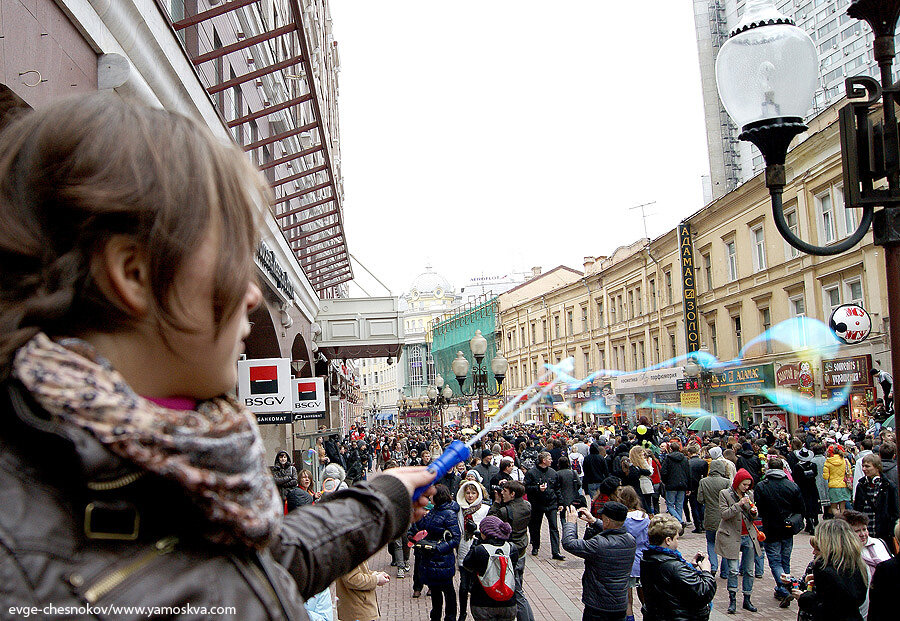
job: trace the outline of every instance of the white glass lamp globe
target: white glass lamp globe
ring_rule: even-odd
[[[817,85],[818,58],[815,45],[807,33],[776,9],[773,0],[748,0],[746,11],[719,52],[716,61],[716,76],[719,94],[725,108],[738,127],[743,128],[750,124],[778,118],[804,119],[811,106]]]
[[[498,378],[504,378],[508,368],[508,361],[498,352],[491,362],[491,370],[494,376]]]
[[[476,330],[475,334],[470,341],[470,348],[472,353],[476,358],[480,358],[484,356],[487,350],[487,342],[480,330]]]
[[[449,385],[446,385],[443,390],[442,393],[443,397],[447,400],[451,399],[453,395],[453,392]]]
[[[438,394],[437,388],[433,386],[429,386],[426,392],[429,399],[432,400],[436,399]]]
[[[464,378],[467,376],[469,368],[469,363],[462,351],[458,351],[456,358],[452,361],[451,366],[454,375],[458,378]]]

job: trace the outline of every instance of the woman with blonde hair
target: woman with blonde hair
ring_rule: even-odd
[[[828,498],[830,502],[830,510],[833,515],[838,515],[844,511],[846,503],[851,500],[852,468],[844,454],[844,450],[838,444],[832,444],[827,451],[828,456],[823,467],[822,477],[828,482]]]
[[[651,508],[653,489],[653,484],[651,478],[653,471],[652,459],[648,459],[648,454],[649,450],[639,446],[633,446],[629,452],[629,459],[639,470],[638,486],[634,488],[639,495],[644,509],[649,515]],[[640,470],[646,470],[650,472],[646,475],[640,474]]]
[[[868,588],[868,571],[862,558],[860,541],[849,524],[843,520],[832,519],[821,522],[815,529],[815,538],[818,551],[813,567],[812,580],[812,590],[793,589],[792,593],[798,600],[798,604],[802,612],[811,615],[813,621],[862,621],[860,610],[866,599]]]

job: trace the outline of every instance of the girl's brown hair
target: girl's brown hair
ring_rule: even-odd
[[[13,353],[39,332],[75,336],[89,332],[115,333],[132,325],[132,316],[103,293],[93,278],[94,260],[111,236],[128,235],[146,252],[154,305],[150,313],[160,327],[165,324],[186,330],[176,319],[173,285],[176,275],[211,229],[217,230],[221,250],[217,260],[213,296],[213,314],[217,328],[238,309],[253,273],[252,257],[258,240],[259,204],[268,205],[269,193],[261,176],[237,147],[217,139],[207,128],[186,116],[127,102],[112,93],[67,98],[37,111],[27,112],[7,125],[0,137],[0,379],[7,377]]]

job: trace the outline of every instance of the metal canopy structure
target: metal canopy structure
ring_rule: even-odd
[[[320,68],[313,63],[300,1],[230,0],[221,4],[196,0],[184,2],[185,14],[172,18],[169,1],[155,0],[169,18],[200,78],[232,135],[266,175],[274,193],[271,209],[280,229],[319,298],[331,297],[336,286],[354,279],[344,231],[338,176],[329,145],[331,137],[322,112],[323,94],[317,91],[316,75]],[[254,80],[259,97],[244,97],[244,91]],[[224,96],[231,93],[233,106],[224,105]],[[261,125],[266,128],[265,137],[259,138]],[[243,73],[234,76],[235,68],[243,68]],[[226,79],[225,66],[232,72]]]

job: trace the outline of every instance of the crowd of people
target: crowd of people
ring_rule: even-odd
[[[646,619],[706,619],[717,588],[715,575],[724,581],[729,596],[728,613],[758,611],[752,600],[755,580],[763,577],[766,563],[777,586],[773,594],[783,608],[798,600],[799,615],[812,619],[884,619],[884,592],[893,564],[886,565],[876,579],[876,567],[895,556],[898,508],[894,434],[886,429],[818,423],[808,424],[792,435],[764,424],[728,432],[693,433],[681,421],[652,424],[644,417],[634,426],[554,424],[541,428],[509,424],[475,444],[470,462],[460,464],[438,481],[425,518],[411,526],[406,536],[389,545],[398,580],[412,576],[412,598],[429,588],[432,620],[535,618],[522,588],[527,555],[541,556],[543,537],[549,537],[549,559],[565,560],[564,552],[584,559],[583,589],[584,619],[633,619],[637,607]],[[355,470],[361,479],[398,466],[428,465],[451,440],[466,437],[453,429],[440,430],[400,426],[353,430],[342,441],[333,436],[317,444],[319,464],[325,469]],[[508,566],[513,573],[512,589],[505,600],[489,597],[481,579],[489,561],[485,547],[508,545]],[[794,578],[791,571],[794,538],[802,530],[812,535],[814,559],[804,577]],[[679,539],[687,527],[706,537],[706,551],[685,559],[678,550]],[[840,600],[847,616],[836,617],[832,600]],[[839,583],[835,588],[819,589],[830,577]],[[283,474],[276,463],[273,476]],[[308,470],[297,475],[308,481]],[[586,528],[579,538],[578,523]]]

